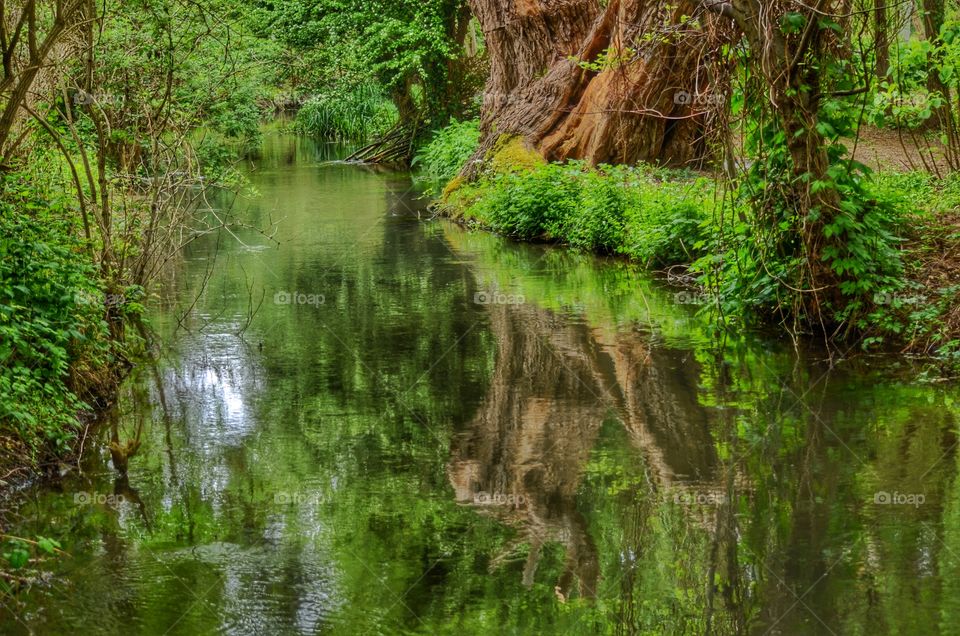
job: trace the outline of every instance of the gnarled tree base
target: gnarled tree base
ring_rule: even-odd
[[[651,161],[673,165],[699,165],[708,154],[707,131],[727,101],[725,81],[713,67],[719,28],[714,18],[697,3],[686,0],[673,4],[643,0],[611,0],[605,8],[594,0],[471,0],[471,5],[484,30],[491,59],[491,76],[485,91],[481,147],[475,159],[483,159],[502,134],[520,135],[547,160],[584,159],[594,164]],[[475,171],[476,162],[470,162],[468,172]]]

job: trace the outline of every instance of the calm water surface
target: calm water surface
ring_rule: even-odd
[[[305,140],[273,136],[249,175],[256,192],[235,202],[232,213],[251,226],[276,227],[279,247],[247,228],[194,242],[172,269],[150,315],[165,345],[157,365],[139,367],[79,469],[26,493],[14,533],[57,537],[72,556],[56,562],[52,578],[24,598],[24,609],[0,617],[0,632],[50,634],[924,634],[960,633],[960,485],[957,480],[958,391],[877,359],[845,361],[831,369],[814,347],[801,351],[759,335],[733,334],[719,342],[688,301],[629,266],[549,247],[520,245],[429,218],[405,177],[322,163],[323,150]],[[107,444],[140,438],[141,447],[126,463],[112,456]]]

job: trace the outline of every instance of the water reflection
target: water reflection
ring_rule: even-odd
[[[498,306],[491,309],[490,328],[497,343],[496,364],[488,392],[474,419],[454,438],[448,470],[457,500],[518,529],[517,536],[494,563],[504,560],[523,543],[531,546],[522,577],[526,586],[532,585],[544,541],[559,541],[564,547],[566,565],[556,587],[558,598],[568,599],[575,584],[581,596],[594,597],[600,573],[596,547],[576,503],[583,472],[604,422],[613,419],[625,427],[629,439],[646,462],[654,488],[683,498],[684,485],[698,485],[698,494],[717,477],[718,467],[704,409],[688,398],[696,384],[697,364],[689,360],[684,365],[682,352],[651,348],[648,338],[635,331],[609,334],[582,321],[563,318],[532,304],[515,307]]]
[[[82,472],[28,493],[15,532],[59,537],[74,556],[59,563],[51,585],[35,587],[15,616],[6,609],[0,631],[48,633],[387,633],[641,634],[646,633],[951,633],[956,623],[960,511],[956,479],[957,390],[856,363],[830,370],[811,347],[799,360],[790,349],[756,334],[739,334],[720,344],[707,324],[632,267],[546,247],[524,246],[432,221],[405,178],[324,163],[322,151],[306,141],[273,137],[250,175],[260,194],[239,210],[255,225],[280,219],[278,249],[240,231],[242,245],[212,236],[194,242],[171,275],[154,322],[170,346],[160,363],[141,367],[103,428]],[[305,305],[271,302],[279,291],[322,295],[325,302]],[[251,287],[268,299],[241,338]],[[922,505],[875,502],[878,494],[924,496]],[[513,297],[513,304],[477,303],[477,295],[493,290]],[[103,497],[77,503],[80,492]]]

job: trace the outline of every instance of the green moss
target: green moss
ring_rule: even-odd
[[[442,192],[442,201],[448,201],[452,195],[462,187],[464,182],[462,177],[458,176],[450,180]]]
[[[486,158],[491,169],[497,174],[506,174],[533,170],[547,163],[543,157],[536,151],[529,147],[522,137],[517,136],[503,135],[498,140]]]

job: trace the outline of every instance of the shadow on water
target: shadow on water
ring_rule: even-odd
[[[709,322],[634,267],[546,246],[525,246],[429,219],[408,177],[325,163],[335,154],[306,140],[271,136],[249,174],[258,194],[239,201],[235,212],[252,225],[277,222],[279,248],[252,232],[197,240],[170,270],[151,320],[166,346],[157,365],[142,365],[97,437],[82,472],[30,490],[19,505],[17,532],[58,537],[72,556],[1,616],[3,633],[177,634],[276,633],[738,634],[951,633],[957,626],[960,514],[956,472],[957,390],[919,382],[895,368],[853,360],[830,369],[812,348],[799,353],[757,334],[735,334],[718,343]],[[248,319],[251,289],[266,299],[241,338],[236,335]]]

